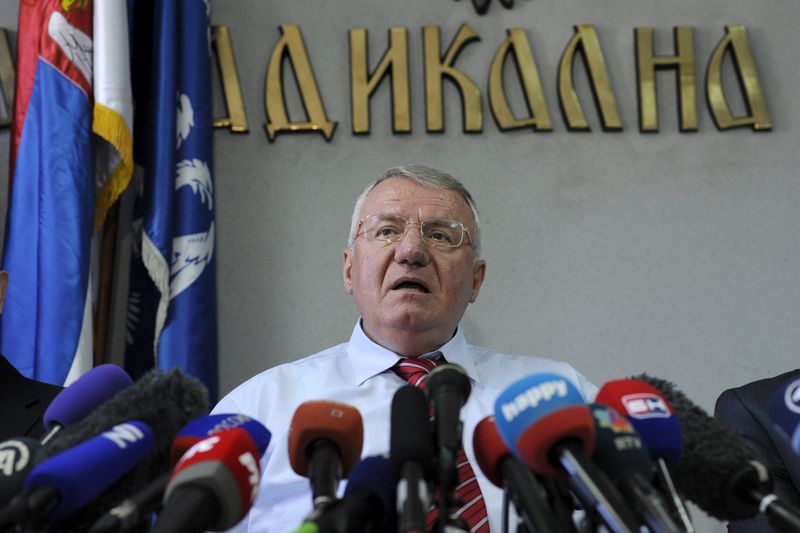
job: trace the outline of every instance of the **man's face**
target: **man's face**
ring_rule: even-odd
[[[393,177],[382,182],[373,189],[363,205],[359,217],[389,214],[398,215],[416,224],[432,218],[448,219],[463,223],[471,232],[458,248],[444,249],[428,245],[422,240],[418,225],[409,225],[408,230],[399,242],[390,243],[365,239],[362,227],[352,249],[345,249],[343,274],[346,291],[353,295],[363,319],[363,329],[372,340],[402,355],[413,356],[435,349],[449,340],[469,303],[476,300],[485,272],[485,261],[474,259],[474,251],[470,243],[475,226],[471,211],[465,200],[455,191],[430,189],[405,177]],[[417,349],[424,350],[419,353],[406,353]]]

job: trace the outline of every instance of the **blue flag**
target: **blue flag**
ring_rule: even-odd
[[[134,378],[153,365],[163,369],[178,368],[203,381],[212,399],[217,397],[217,351],[214,192],[212,170],[211,56],[208,3],[201,0],[160,0],[136,3],[133,18],[133,46],[135,118],[134,159],[142,193],[134,209],[133,229],[141,236],[135,236],[131,267],[126,354],[126,368]]]
[[[4,312],[0,317],[0,350],[19,371],[28,377],[55,384],[67,384],[92,367],[91,302],[89,296],[89,275],[94,197],[91,96],[93,75],[92,10],[89,2],[64,3],[52,0],[20,3],[16,92],[11,155],[11,188],[4,246],[4,269],[8,271],[10,280]]]

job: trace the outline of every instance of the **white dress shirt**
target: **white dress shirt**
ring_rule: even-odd
[[[263,423],[273,435],[261,463],[263,475],[256,500],[248,516],[231,531],[287,533],[296,530],[313,508],[309,480],[294,473],[288,461],[288,430],[294,412],[303,401],[330,400],[348,404],[358,409],[363,419],[364,441],[361,456],[388,455],[390,447],[390,405],[395,392],[406,382],[390,370],[400,356],[371,341],[363,332],[359,319],[349,341],[305,358],[264,371],[234,389],[215,406],[212,413],[235,413],[247,415]],[[569,379],[582,393],[587,401],[593,401],[598,389],[567,363],[526,355],[509,355],[468,344],[460,326],[454,337],[439,349],[447,361],[462,366],[471,380],[472,391],[460,414],[464,429],[463,445],[484,496],[492,531],[501,531],[502,492],[483,475],[473,453],[472,436],[475,426],[485,417],[493,413],[496,397],[514,381],[533,373],[554,373]]]

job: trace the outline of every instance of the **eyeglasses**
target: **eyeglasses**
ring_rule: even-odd
[[[459,247],[463,242],[465,234],[469,236],[469,229],[460,222],[444,219],[435,218],[426,220],[420,223],[416,222],[411,222],[404,218],[396,215],[383,214],[385,215],[370,215],[360,220],[359,225],[363,227],[363,235],[369,242],[373,240],[392,243],[401,241],[405,235],[409,226],[415,225],[419,227],[422,240],[428,245],[447,249]]]

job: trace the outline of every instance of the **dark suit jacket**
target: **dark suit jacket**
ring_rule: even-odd
[[[795,454],[787,440],[774,429],[768,414],[769,400],[773,393],[789,380],[800,376],[800,368],[781,375],[757,381],[735,388],[724,391],[717,400],[714,416],[740,433],[755,450],[769,470],[775,482],[774,491],[784,502],[800,508],[800,457]],[[753,519],[733,522],[728,525],[729,531],[740,533],[759,533],[772,531],[764,515]]]
[[[44,433],[42,417],[51,400],[61,391],[62,387],[36,381],[24,377],[4,356],[0,355],[0,441],[15,437],[23,437],[40,438]]]

